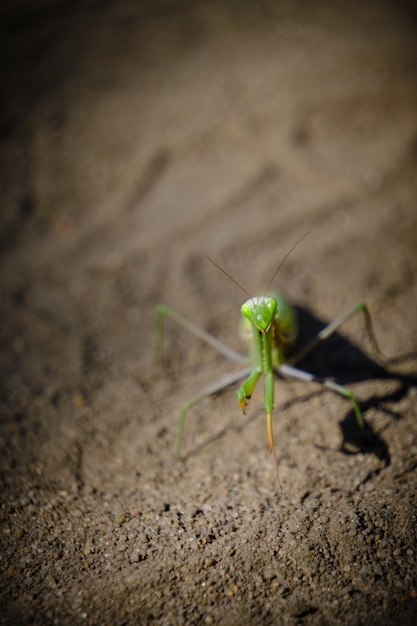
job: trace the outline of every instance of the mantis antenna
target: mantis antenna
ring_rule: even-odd
[[[312,232],[308,231],[298,239],[296,243],[291,247],[275,270],[264,291],[263,297],[265,297],[272,283],[287,259],[300,242]],[[203,248],[203,252],[206,257],[211,263],[231,280],[249,299],[253,302],[253,298],[247,290],[232,276],[211,258]]]
[[[235,279],[225,270],[212,259],[210,257],[203,249],[203,252],[208,260],[218,269],[224,274],[239,288],[247,295],[249,299],[253,300],[253,298],[245,288]]]
[[[297,241],[290,249],[284,257],[274,272],[264,291],[263,297],[265,297],[270,288],[272,283],[282,267],[289,256],[302,240],[306,237],[312,232],[308,231],[297,240]]]

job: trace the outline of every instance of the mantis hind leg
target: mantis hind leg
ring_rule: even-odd
[[[175,450],[175,458],[179,459],[181,455],[181,446],[186,416],[190,409],[204,399],[224,389],[245,377],[250,371],[249,367],[236,373],[225,377],[221,380],[213,384],[208,387],[196,397],[188,401],[182,408],[179,420],[176,439]]]
[[[291,366],[287,364],[282,364],[277,372],[294,379],[306,382],[314,382],[319,384],[325,388],[331,390],[348,399],[351,403],[358,424],[361,429],[364,429],[365,425],[362,413],[357,400],[352,391],[347,387],[331,380],[326,378],[317,377],[310,373]]]
[[[332,322],[326,326],[305,346],[290,359],[287,364],[280,365],[279,372],[293,378],[310,382],[316,382],[324,387],[333,391],[346,398],[351,402],[359,427],[363,430],[365,425],[362,413],[360,409],[359,404],[352,391],[347,387],[329,379],[317,377],[307,372],[298,369],[292,366],[299,362],[333,334],[346,322],[359,313],[363,314],[368,337],[378,361],[383,362],[383,357],[374,333],[372,320],[368,306],[365,302],[360,302],[355,305],[340,315]]]
[[[163,347],[164,321],[165,316],[170,317],[184,328],[227,357],[236,362],[243,363],[247,363],[247,357],[237,352],[208,333],[189,320],[166,305],[159,305],[156,309],[155,323],[156,327],[156,357],[161,364],[164,360]],[[208,387],[198,395],[186,403],[181,410],[177,432],[175,448],[175,457],[180,458],[182,437],[184,428],[185,421],[188,411],[195,405],[205,398],[218,392],[247,376],[250,372],[250,368],[246,367],[244,370],[226,377]]]

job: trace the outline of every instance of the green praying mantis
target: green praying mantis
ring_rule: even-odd
[[[244,379],[237,392],[237,399],[244,414],[259,379],[264,376],[264,406],[266,418],[268,444],[270,452],[274,454],[277,465],[273,431],[272,417],[274,408],[274,388],[275,376],[286,377],[306,382],[314,382],[342,396],[350,401],[358,424],[362,430],[365,426],[363,416],[357,400],[349,388],[328,378],[320,378],[294,366],[328,338],[346,322],[358,313],[363,313],[367,334],[372,346],[379,358],[381,354],[374,332],[369,308],[365,302],[358,303],[340,315],[331,323],[326,326],[305,346],[288,360],[287,356],[297,337],[298,328],[296,310],[281,293],[269,291],[273,282],[284,263],[293,250],[310,233],[305,233],[292,247],[275,270],[262,295],[253,297],[227,272],[206,254],[208,260],[242,290],[249,299],[241,306],[241,337],[250,341],[249,355],[240,354],[181,315],[165,305],[159,305],[156,310],[157,359],[163,363],[163,321],[167,315],[183,327],[233,361],[245,364],[245,368],[209,386],[183,406],[180,414],[175,447],[175,455],[178,460],[181,455],[181,446],[186,416],[190,409],[202,400]]]

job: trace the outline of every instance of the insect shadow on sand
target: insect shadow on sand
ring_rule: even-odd
[[[340,332],[336,332],[296,365],[302,369],[312,373],[316,378],[334,380],[348,387],[352,384],[374,380],[389,380],[398,382],[396,389],[380,395],[374,395],[359,403],[366,420],[366,412],[371,408],[376,408],[395,420],[403,418],[401,413],[385,406],[389,403],[398,402],[408,395],[410,389],[417,387],[417,377],[409,374],[403,374],[389,368],[416,355],[409,354],[381,363],[374,359],[349,340]],[[359,429],[353,409],[350,409],[340,423],[342,434],[342,441],[339,451],[346,455],[359,454],[374,454],[386,467],[390,465],[390,454],[388,444],[380,433],[376,432],[367,421],[364,430]],[[327,324],[302,306],[295,306],[298,315],[300,332],[295,348],[295,352],[304,345]],[[316,445],[318,449],[326,450],[324,446]],[[364,346],[367,351],[369,344],[365,341]]]

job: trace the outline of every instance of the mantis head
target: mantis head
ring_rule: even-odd
[[[260,332],[264,333],[268,331],[274,319],[277,309],[278,304],[276,299],[268,296],[263,296],[261,297],[255,297],[248,300],[242,305],[241,310],[242,315],[248,319]]]

